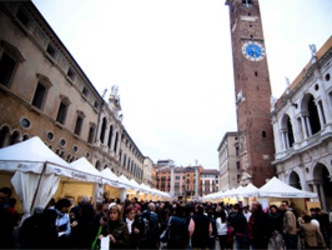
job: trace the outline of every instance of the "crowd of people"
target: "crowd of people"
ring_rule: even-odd
[[[210,203],[173,201],[164,202],[160,201],[154,202],[139,201],[135,198],[127,199],[123,202],[118,199],[107,199],[102,203],[92,204],[88,197],[83,197],[78,205],[74,206],[69,199],[52,200],[46,208],[36,207],[33,214],[22,222],[19,227],[19,217],[14,207],[10,202],[12,192],[10,188],[0,188],[0,248],[16,248],[23,249],[40,248],[47,249],[51,248],[64,249],[163,249],[217,249],[296,249],[300,248],[311,249],[315,248],[326,249],[330,244],[332,213],[328,214],[324,213],[318,208],[311,209],[309,214],[304,211],[298,218],[287,201],[283,201],[279,207],[272,205],[265,210],[259,202],[255,201],[251,203],[250,207],[239,204]]]

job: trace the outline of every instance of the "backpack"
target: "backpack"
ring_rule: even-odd
[[[153,226],[151,220],[149,211],[144,211],[137,219],[137,228],[139,229],[140,233],[139,232],[140,241],[143,241],[148,240],[149,236],[151,235]]]
[[[189,238],[188,228],[185,218],[171,217],[172,218],[171,222],[169,240],[183,244],[184,242],[188,242]]]

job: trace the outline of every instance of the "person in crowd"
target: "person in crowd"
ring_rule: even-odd
[[[283,239],[282,235],[283,229],[283,219],[282,215],[276,205],[271,205],[269,209],[269,214],[268,212],[271,229],[271,231],[270,244],[271,248],[275,249],[279,249],[283,248]]]
[[[249,211],[249,206],[244,206],[243,209],[243,213],[246,218],[248,224],[251,215],[253,214]]]
[[[232,216],[231,223],[231,225],[233,228],[235,236],[237,249],[243,249],[247,248],[246,236],[247,226],[247,221],[245,216],[244,216],[242,207],[237,206],[236,209],[237,213]]]
[[[270,224],[268,215],[263,212],[261,204],[256,201],[252,203],[252,216],[250,217],[249,224],[249,237],[251,241],[253,250],[254,249],[266,249],[268,245],[269,237],[270,239],[271,231]]]
[[[58,236],[55,225],[56,213],[52,212],[48,210],[45,210],[41,207],[37,206],[34,210],[33,215],[24,220],[23,224],[20,228],[18,238],[19,247],[22,249],[45,249],[52,248],[57,245],[57,240]]]
[[[107,216],[102,216],[100,219],[99,223],[99,227],[98,228],[97,233],[91,247],[91,249],[99,249],[100,247],[100,245],[99,238],[102,232],[102,230],[104,226],[108,221],[108,220]]]
[[[96,234],[98,230],[100,219],[97,222],[95,211],[92,205],[88,202],[83,202],[80,206],[79,216],[77,222],[76,230],[77,234],[76,235],[75,243],[74,245],[78,248],[90,248],[94,240]]]
[[[139,209],[141,209],[141,207],[137,202],[137,198],[135,197],[131,199],[130,202],[131,205],[134,209],[136,211]]]
[[[138,241],[139,241],[138,237],[137,237],[139,233],[139,229],[135,227],[135,216],[136,214],[134,208],[131,206],[127,206],[124,211],[125,217],[125,221],[127,225],[129,238],[129,248],[136,248],[138,245]]]
[[[208,248],[209,246],[209,238],[212,233],[212,225],[208,216],[204,215],[203,205],[198,205],[196,208],[196,214],[191,218],[189,226],[189,233],[191,240],[192,248]]]
[[[138,219],[140,221],[139,224],[140,237],[141,241],[140,244],[140,248],[144,248],[153,249],[158,247],[159,232],[158,229],[160,228],[158,215],[156,212],[156,207],[154,203],[150,202],[148,205],[146,210],[142,212]]]
[[[302,219],[304,220],[299,220],[300,230],[301,233],[302,231],[304,244],[303,247],[306,249],[323,248],[327,247],[326,246],[324,239],[318,226],[312,223],[311,222],[311,217],[307,215],[304,215]]]
[[[15,219],[13,215],[10,210],[9,202],[9,198],[10,200],[12,194],[12,190],[8,187],[4,187],[0,189],[0,239],[1,241],[0,248],[12,248],[14,245],[13,237],[13,233],[15,221]]]
[[[224,210],[219,206],[216,208],[216,212],[215,214],[216,220],[217,234],[218,236],[220,249],[226,249],[227,231],[227,227],[226,214]]]
[[[214,211],[215,207],[213,206],[209,206],[207,209],[207,214],[210,219],[210,221],[212,225],[212,235],[211,233],[210,238],[209,249],[213,250],[214,248],[215,250],[215,241],[217,236],[217,232],[216,221],[214,215]]]
[[[168,249],[187,249],[189,241],[189,235],[187,223],[185,217],[185,212],[184,207],[179,204],[177,204],[175,210],[175,214],[172,216],[168,218],[170,225],[170,231],[169,238],[167,246]]]
[[[90,197],[86,196],[83,196],[81,199],[80,203],[72,208],[71,207],[70,213],[74,213],[76,218],[78,219],[76,220],[78,220],[80,216],[80,212],[82,205],[89,204],[91,204]]]
[[[112,203],[114,204],[109,207],[109,221],[103,226],[101,234],[98,239],[102,239],[104,237],[109,237],[109,249],[129,248],[128,247],[128,229],[126,224],[122,219],[122,207],[119,205]]]
[[[281,207],[284,209],[285,213],[283,219],[283,235],[286,249],[293,249],[297,248],[297,236],[296,219],[295,215],[291,209],[290,210],[289,204],[287,200],[283,201]]]
[[[329,219],[328,214],[324,212],[319,208],[317,208],[319,207],[315,208],[316,216],[316,218],[319,222],[319,227],[325,241],[326,245],[330,246],[330,234],[329,223]]]
[[[66,248],[70,245],[69,240],[70,232],[71,234],[70,219],[69,214],[68,214],[71,203],[68,199],[61,199],[55,204],[54,209],[51,208],[49,209],[55,211],[56,215],[55,226],[56,226],[56,230],[58,234],[57,243],[57,247],[60,248]]]

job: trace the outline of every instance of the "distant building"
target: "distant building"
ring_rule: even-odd
[[[218,192],[219,190],[219,177],[220,179],[219,171],[217,170],[205,169],[207,170],[202,170],[200,173],[200,193],[199,191],[200,196],[209,195],[207,194]]]
[[[171,176],[170,178],[171,173],[171,169],[169,167],[165,167],[162,169],[157,169],[156,174],[157,185],[157,189],[162,191],[170,193],[171,189],[170,183],[171,181]]]
[[[311,60],[304,68],[295,80],[290,84],[288,80],[286,82],[288,86],[285,93],[277,100],[271,99],[272,108],[271,112],[274,135],[274,139],[276,152],[273,164],[275,166],[278,177],[285,182],[297,188],[316,192],[319,196],[323,207],[326,211],[332,206],[332,185],[331,181],[332,171],[332,81],[331,77],[332,73],[332,37],[317,51],[314,45],[310,45],[312,55]]]
[[[190,166],[186,167],[174,167],[174,194],[177,199],[195,199],[200,196],[201,184],[201,173],[203,170],[203,166]],[[171,193],[171,167],[162,166],[164,167],[157,169],[157,189],[170,193]]]
[[[237,132],[227,132],[224,136],[218,148],[219,162],[220,184],[220,190],[223,191],[238,187],[240,182],[241,174],[239,155],[239,141]]]
[[[165,160],[158,160],[156,166],[157,169],[167,168],[168,167],[175,166],[175,162],[173,160],[169,159]]]

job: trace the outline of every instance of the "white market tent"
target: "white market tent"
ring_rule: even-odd
[[[259,189],[259,196],[262,197],[284,198],[317,198],[317,194],[315,193],[310,192],[297,189],[283,182],[274,176],[272,179]]]
[[[89,177],[93,177],[93,176],[97,178],[97,179],[101,179],[101,174],[88,160],[84,157],[82,157],[77,160],[71,163],[70,162],[70,167],[71,166],[76,169],[80,171],[84,172],[90,175]]]
[[[252,184],[249,184],[245,187],[241,187],[241,186],[236,189],[228,190],[224,192],[220,192],[207,195],[202,198],[202,200],[214,200],[222,198],[230,197],[245,198],[253,197],[260,198],[317,198],[317,194],[310,192],[297,189],[283,182],[274,176],[272,179],[259,189]]]
[[[81,197],[86,196],[90,197],[94,201],[100,198],[100,196],[102,200],[103,188],[99,186],[102,184],[102,178],[101,173],[84,157],[82,157],[77,160],[69,164],[72,168],[78,171],[82,172],[86,174],[86,182],[67,180],[60,183],[62,184],[61,191],[59,189],[55,196],[55,197],[59,196],[60,197],[72,197],[76,200],[79,201]],[[58,196],[58,191],[60,193]]]
[[[250,183],[251,184],[249,184],[241,190],[238,191],[237,194],[238,197],[257,197],[259,193],[259,189],[257,187]]]
[[[100,173],[102,177],[103,181],[103,183],[108,185],[111,186],[118,187],[120,186],[118,181],[118,177],[108,168],[105,169],[100,172]]]
[[[16,193],[21,201],[24,213],[28,217],[36,206],[46,207],[51,198],[54,196],[59,186],[60,179],[72,179],[84,182],[88,181],[87,174],[76,169],[71,166],[57,155],[43,143],[39,137],[32,137],[30,139],[17,144],[0,149],[0,170],[1,176],[5,179],[9,179],[14,188]]]
[[[101,172],[103,184],[105,185],[104,190],[105,194],[106,192],[106,197],[111,198],[120,198],[121,196],[121,188],[123,188],[123,185],[120,184],[118,180],[118,177],[108,168],[105,169],[101,171]]]

